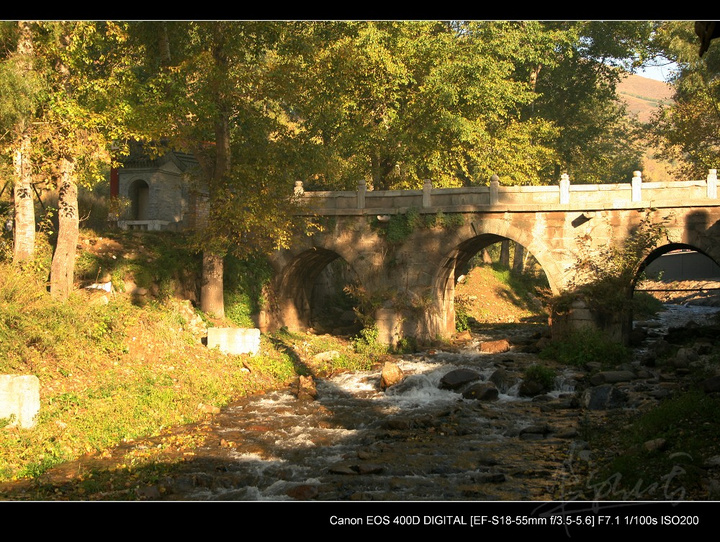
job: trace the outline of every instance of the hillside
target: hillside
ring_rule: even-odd
[[[622,80],[618,88],[618,92],[623,100],[627,103],[629,112],[632,114],[637,115],[639,120],[644,123],[650,121],[652,113],[663,103],[669,103],[672,99],[673,90],[671,86],[667,83],[651,79],[636,75],[631,75]]]
[[[640,122],[645,123],[651,122],[653,113],[663,104],[671,102],[673,93],[672,87],[666,83],[636,75],[630,75],[621,81],[618,87],[618,92],[621,98],[627,105],[629,114],[637,117]],[[669,164],[654,157],[653,149],[647,149],[642,168],[644,180],[661,182],[675,180]]]
[[[469,323],[486,324],[498,324],[532,322],[545,322],[547,317],[544,312],[543,299],[549,292],[543,287],[542,282],[525,276],[518,276],[499,266],[485,264],[472,268],[459,282],[456,288],[456,310],[469,318]]]

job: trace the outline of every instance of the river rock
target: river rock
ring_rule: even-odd
[[[482,342],[479,347],[480,352],[485,353],[500,353],[507,352],[510,348],[510,343],[504,339],[499,340]]]
[[[440,389],[451,390],[456,390],[461,388],[469,383],[480,379],[481,378],[480,374],[475,371],[468,369],[464,369],[456,369],[449,372],[443,376],[439,384]]]
[[[584,406],[590,410],[598,410],[619,408],[625,405],[627,401],[627,394],[612,385],[607,384],[590,388],[586,390],[583,394],[582,402]]]
[[[490,382],[481,382],[473,384],[464,391],[462,395],[464,399],[472,399],[490,401],[498,399],[499,393],[494,383]]]
[[[398,365],[392,362],[385,362],[382,368],[380,382],[380,388],[384,390],[401,382],[404,376],[403,372]]]
[[[320,352],[312,356],[312,362],[317,364],[324,363],[328,363],[340,357],[340,352],[336,350],[329,351]]]
[[[607,384],[621,382],[626,382],[634,380],[637,376],[631,371],[624,371],[621,370],[617,371],[606,371],[590,376],[589,382],[594,386],[598,386],[603,384]]]
[[[505,369],[502,368],[495,370],[489,378],[489,381],[493,383],[497,388],[500,392],[505,393],[510,389],[515,382],[514,380]]]
[[[533,380],[525,380],[520,383],[518,390],[518,395],[522,397],[533,397],[545,393],[547,390],[545,386],[541,383],[537,381]]]
[[[317,486],[308,484],[299,484],[301,485],[294,486],[290,488],[286,491],[286,495],[294,499],[304,501],[315,499],[319,495],[319,491]]]
[[[661,451],[666,448],[667,444],[666,439],[662,438],[657,438],[645,442],[643,446],[644,446],[645,450],[649,452],[657,451]]]
[[[317,391],[315,383],[311,376],[303,376],[301,375],[298,380],[297,384],[297,388],[296,395],[298,399],[305,400],[314,400],[317,396]]]
[[[520,438],[525,440],[540,439],[545,438],[547,434],[551,433],[551,427],[547,424],[539,424],[526,427],[520,430],[519,435]]]
[[[706,393],[715,393],[720,392],[720,376],[714,376],[704,380],[700,385],[702,390]]]

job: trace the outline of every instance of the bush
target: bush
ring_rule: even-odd
[[[541,385],[543,389],[551,390],[554,387],[556,375],[555,371],[547,367],[535,364],[533,364],[525,369],[524,374],[524,380],[529,381],[536,382]]]
[[[552,359],[568,365],[581,366],[591,362],[599,362],[606,366],[616,366],[622,363],[629,361],[631,354],[630,350],[623,345],[611,340],[601,331],[590,329],[572,331],[565,338],[550,342],[540,353],[541,359]]]
[[[652,295],[645,292],[635,292],[633,298],[633,302],[632,306],[633,310],[633,316],[636,318],[648,318],[656,315],[656,314],[665,310],[663,303]]]
[[[354,338],[353,345],[356,353],[367,355],[378,355],[388,353],[388,347],[380,343],[378,339],[379,335],[379,329],[375,326],[370,326],[362,329],[357,337]]]

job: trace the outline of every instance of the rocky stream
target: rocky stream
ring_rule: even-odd
[[[691,348],[681,348],[676,357],[677,370],[668,377],[646,361],[662,348],[672,330],[692,328],[710,319],[719,309],[712,307],[670,305],[656,320],[636,323],[636,331],[644,338],[632,363],[612,371],[598,371],[598,367],[570,368],[558,366],[552,390],[526,390],[522,376],[525,368],[538,363],[537,342],[541,339],[535,326],[504,326],[489,334],[473,334],[463,343],[448,351],[431,350],[401,357],[375,371],[343,374],[307,382],[305,388],[281,390],[243,399],[220,411],[204,428],[206,445],[194,451],[193,457],[154,485],[138,490],[139,499],[158,501],[540,501],[608,498],[606,484],[587,487],[582,480],[595,453],[583,439],[582,424],[591,418],[612,418],[614,412],[639,410],[668,396],[682,384],[683,364],[702,363],[706,352],[701,341]],[[720,466],[709,466],[707,485],[711,492],[720,484]],[[705,386],[717,386],[717,379],[710,379]],[[671,494],[652,497],[669,500]]]

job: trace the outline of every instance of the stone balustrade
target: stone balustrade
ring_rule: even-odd
[[[551,211],[622,209],[703,206],[719,206],[720,202],[717,196],[717,171],[711,168],[705,180],[662,182],[643,182],[641,172],[635,170],[631,183],[597,184],[572,184],[568,176],[564,174],[557,185],[539,186],[501,186],[496,175],[490,180],[489,185],[457,188],[433,188],[431,181],[426,181],[421,190],[388,190],[378,191],[368,190],[365,181],[358,182],[357,191],[304,191],[300,182],[296,183],[295,192],[303,210],[309,213],[332,215],[393,214],[403,212],[412,208],[424,212],[465,212],[480,210],[491,212],[544,210]]]

